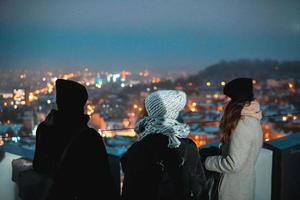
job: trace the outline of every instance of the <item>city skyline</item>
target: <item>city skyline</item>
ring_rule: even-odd
[[[133,0],[123,1],[62,1],[58,3],[31,0],[26,2],[18,1],[1,1],[0,6],[0,22],[1,26],[0,37],[0,69],[15,67],[26,68],[31,67],[52,68],[82,66],[104,69],[119,70],[124,68],[133,69],[147,69],[156,71],[175,70],[192,70],[197,71],[221,60],[229,60],[242,58],[257,59],[296,60],[300,59],[300,12],[300,1],[290,0],[284,2],[256,1],[221,1],[217,2],[207,1],[182,1],[178,0],[170,1],[137,1]]]

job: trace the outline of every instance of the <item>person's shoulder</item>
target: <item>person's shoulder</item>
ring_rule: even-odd
[[[258,127],[259,125],[260,127],[260,120],[254,117],[248,116],[242,116],[237,125],[237,128],[236,129],[254,128]]]
[[[103,139],[100,133],[94,129],[89,127],[87,127],[82,130],[80,131],[82,132],[81,135],[81,136],[87,138],[85,139],[96,140],[101,140]]]
[[[193,149],[197,150],[197,147],[195,143],[192,139],[188,138],[181,138],[180,141],[181,143],[181,147],[184,148],[189,149]]]
[[[40,123],[37,127],[37,131],[41,131],[41,130],[45,129],[46,125],[47,126],[45,122],[44,121]]]
[[[138,142],[133,143],[121,157],[121,160],[123,164],[125,160],[126,161],[130,158],[134,157],[138,157],[143,154],[143,149],[142,145],[140,141],[136,141]]]
[[[36,135],[38,136],[46,134],[47,131],[48,133],[49,125],[44,121],[40,123],[37,127]]]
[[[232,135],[233,136],[238,135],[242,135],[242,137],[246,138],[250,138],[255,137],[253,136],[257,134],[253,134],[253,132],[261,132],[261,129],[260,120],[257,119],[253,117],[249,116],[242,116],[242,117],[239,121]]]
[[[141,153],[143,149],[143,145],[141,141],[136,141],[138,142],[133,143],[128,149],[126,153],[127,154],[139,154]]]

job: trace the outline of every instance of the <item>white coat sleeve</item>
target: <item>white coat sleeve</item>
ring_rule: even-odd
[[[232,173],[237,172],[242,169],[249,154],[251,150],[251,146],[253,145],[253,141],[254,137],[253,128],[249,119],[245,118],[240,120],[236,128],[233,132],[231,138],[229,146],[229,152],[226,157],[220,156],[214,156],[208,157],[205,161],[205,166],[207,170],[215,171],[221,173]]]

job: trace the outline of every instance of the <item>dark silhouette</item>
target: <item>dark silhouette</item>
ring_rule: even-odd
[[[122,195],[122,200],[165,200],[169,199],[176,200],[201,199],[204,190],[205,176],[196,145],[189,139],[180,139],[181,143],[180,148],[172,149],[168,148],[168,140],[167,136],[156,134],[149,135],[142,140],[132,145],[128,152],[123,156],[121,161],[124,173],[125,173]],[[174,187],[169,190],[168,187],[164,187],[165,191],[159,191],[159,184],[163,184],[161,179],[163,178],[163,170],[166,170],[174,183]],[[160,193],[168,197],[161,198]],[[166,169],[160,166],[161,161]],[[184,159],[185,163],[181,165]]]
[[[115,186],[120,183],[114,183],[108,162],[108,158],[102,138],[98,132],[88,127],[87,123],[90,117],[84,114],[84,107],[88,98],[88,95],[85,87],[73,81],[59,79],[56,82],[56,96],[57,110],[52,110],[44,122],[40,124],[37,130],[37,134],[36,149],[33,164],[34,169],[42,173],[50,175],[54,178],[54,183],[50,191],[49,199],[108,199],[119,199],[119,194]]]
[[[210,171],[205,168],[204,169],[204,170],[206,178],[206,186],[205,195],[207,195],[200,200],[218,200],[218,188],[221,176],[221,173]],[[214,146],[209,146],[211,147],[203,147],[199,149],[199,153],[201,158],[202,164],[204,167],[206,158],[210,156],[215,156],[220,155],[222,154],[222,150],[218,147]]]
[[[150,94],[145,101],[145,105],[146,115],[137,123],[135,131],[139,134],[139,141],[133,144],[121,159],[121,162],[124,173],[124,180],[122,194],[122,200],[170,200],[180,200],[201,199],[205,186],[205,176],[199,154],[195,143],[187,137],[189,130],[188,126],[176,120],[180,111],[184,108],[186,101],[186,97],[183,92],[171,91],[160,91]]]

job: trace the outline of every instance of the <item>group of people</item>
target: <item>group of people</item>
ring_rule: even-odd
[[[185,92],[174,90],[159,90],[146,97],[144,101],[144,113],[136,123],[135,130],[138,136],[138,141],[132,145],[120,159],[124,177],[121,195],[117,188],[118,182],[114,181],[103,140],[99,133],[87,125],[89,117],[83,113],[88,96],[86,88],[82,85],[74,81],[58,79],[56,83],[56,96],[57,110],[51,110],[45,121],[38,125],[36,147],[33,165],[35,171],[50,176],[54,180],[48,195],[47,200],[53,200],[62,199],[66,200],[73,199],[88,200],[92,199],[123,200],[195,200],[208,199],[231,200],[254,200],[255,188],[255,165],[262,142],[262,131],[260,125],[261,113],[258,102],[254,99],[252,79],[248,78],[238,78],[226,84],[223,91],[226,96],[225,109],[220,122],[220,146],[217,151],[207,149],[204,154],[200,154],[194,142],[188,138],[190,131],[189,126],[179,119],[179,114],[185,107],[187,100]],[[217,195],[213,197],[211,190],[212,185],[208,183],[208,172],[215,172],[221,175],[216,183]]]

